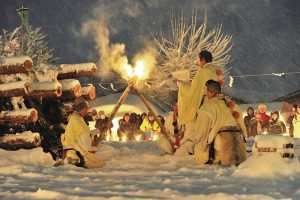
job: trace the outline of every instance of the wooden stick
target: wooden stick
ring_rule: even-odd
[[[110,118],[109,118],[107,123],[105,127],[105,128],[101,131],[105,133],[109,128],[116,114],[121,106],[124,102],[129,93],[132,89],[137,80],[136,76],[129,81],[129,82],[127,87],[119,99],[111,114]],[[98,137],[94,140],[93,145],[93,146],[97,146],[100,142],[100,138]]]
[[[158,124],[161,129],[161,133],[165,135],[168,141],[173,149],[174,150],[175,150],[174,146],[174,142],[172,140],[169,135],[169,132],[163,125],[156,115],[154,111],[151,107],[149,103],[147,101],[144,96],[137,88],[133,87],[134,90],[138,97],[140,97],[140,98],[146,106],[151,114],[153,115],[154,119]]]

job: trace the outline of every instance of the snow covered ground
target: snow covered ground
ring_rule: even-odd
[[[300,170],[299,157],[292,159],[283,159],[278,153],[269,153],[254,155],[248,154],[248,159],[238,167],[205,166],[196,166],[193,156],[178,158],[164,154],[159,149],[156,142],[140,142],[105,142],[100,145],[96,154],[105,160],[106,166],[100,169],[84,169],[69,165],[50,167],[54,162],[49,154],[43,153],[41,147],[29,150],[7,151],[0,149],[0,199],[131,199],[178,199],[182,200],[193,199],[294,199],[300,199]],[[139,113],[147,111],[142,102],[134,95],[129,95],[128,99],[121,108],[118,117],[122,116],[126,112],[135,112]],[[116,94],[95,100],[92,104],[98,111],[102,109],[109,115],[120,94]],[[296,140],[295,148],[297,155],[300,155],[300,140]],[[254,140],[247,140],[247,144],[250,149]]]
[[[53,162],[50,155],[43,153],[41,148],[29,150],[10,151],[0,150],[0,199],[223,199],[300,199],[300,165],[298,159],[285,160],[275,153],[271,153],[258,156],[251,156],[242,164],[238,167],[202,166],[195,165],[193,156],[178,158],[162,154],[155,142],[136,142],[132,143],[108,142],[100,146],[97,154],[105,160],[106,164],[105,168],[89,170],[68,165],[56,167],[49,167]],[[297,141],[299,147],[300,141]]]

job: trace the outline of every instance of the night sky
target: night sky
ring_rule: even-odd
[[[224,32],[233,36],[233,47],[231,51],[232,60],[228,67],[232,68],[231,75],[238,75],[272,73],[300,71],[300,0],[294,0],[200,0],[196,1],[182,0],[128,0],[120,1],[112,0],[108,1],[100,0],[76,0],[23,0],[0,0],[0,28],[12,31],[21,22],[15,10],[23,5],[30,9],[29,14],[30,25],[41,28],[47,35],[46,39],[50,47],[55,49],[55,56],[59,56],[61,63],[92,62],[97,62],[99,58],[92,35],[82,35],[82,25],[89,20],[97,19],[95,12],[99,9],[107,19],[107,25],[110,32],[111,43],[124,43],[126,47],[126,52],[129,58],[136,54],[140,49],[144,48],[144,40],[152,40],[152,33],[160,29],[167,32],[170,21],[170,14],[174,9],[178,13],[183,12],[189,16],[197,8],[199,23],[203,22],[205,11],[208,18],[208,29],[221,24]],[[300,89],[300,74],[287,75],[283,78],[274,76],[239,78],[235,78],[232,89],[226,85],[225,92],[233,96],[252,101],[268,101]]]

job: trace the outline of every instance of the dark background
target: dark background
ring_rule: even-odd
[[[232,34],[233,47],[231,51],[232,61],[227,67],[231,67],[231,75],[237,75],[300,71],[300,0],[204,0],[192,1],[176,0],[125,0],[121,1],[91,0],[86,1],[82,0],[22,0],[0,0],[0,29],[12,30],[20,24],[20,19],[15,10],[23,5],[30,9],[29,14],[30,24],[36,27],[41,27],[47,35],[46,39],[50,47],[55,49],[55,55],[59,57],[62,63],[90,62],[97,62],[99,57],[92,37],[80,35],[82,24],[87,20],[95,18],[95,10],[105,8],[104,16],[108,14],[110,19],[108,26],[111,32],[111,43],[120,42],[126,44],[126,52],[130,58],[138,52],[143,47],[145,39],[152,39],[152,32],[158,30],[167,31],[172,10],[191,15],[192,11],[196,9],[198,13],[199,23],[203,22],[205,11],[207,15],[209,29],[221,24],[225,33]],[[274,76],[239,78],[235,78],[232,88],[226,86],[225,91],[233,96],[250,101],[268,101],[300,89],[300,74],[287,75],[283,78]]]

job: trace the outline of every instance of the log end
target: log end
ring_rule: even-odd
[[[94,76],[96,75],[97,69],[96,67],[93,67],[91,71],[91,75]]]
[[[24,90],[26,94],[29,94],[33,92],[32,86],[30,82],[26,82],[24,85]]]
[[[36,110],[32,110],[30,116],[29,115],[30,119],[31,122],[36,122],[38,119],[38,114]]]
[[[27,72],[32,71],[33,66],[32,61],[28,60],[27,59],[24,63],[24,67]]]
[[[55,93],[57,97],[63,96],[62,95],[62,87],[60,86],[59,85],[56,89]]]
[[[88,93],[90,99],[92,100],[96,98],[96,91],[95,87],[91,87]]]
[[[82,93],[81,86],[79,85],[75,85],[73,89],[73,90],[75,97],[78,97],[82,95]]]

